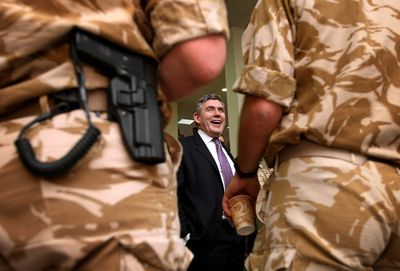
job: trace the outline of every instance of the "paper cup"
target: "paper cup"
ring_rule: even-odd
[[[247,195],[239,195],[232,197],[229,201],[230,208],[232,212],[232,217],[236,230],[237,234],[243,236],[249,235],[255,231],[255,218],[254,211],[252,203],[252,198]]]

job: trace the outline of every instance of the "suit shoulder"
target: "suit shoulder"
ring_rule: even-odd
[[[194,142],[194,137],[192,134],[191,136],[187,136],[181,139],[180,138],[180,142],[184,147],[184,145],[193,144]]]

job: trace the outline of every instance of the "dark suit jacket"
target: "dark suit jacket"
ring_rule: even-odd
[[[222,218],[222,200],[224,189],[217,165],[210,152],[198,133],[197,132],[192,136],[184,137],[181,141],[183,148],[183,157],[177,177],[178,181],[178,193],[179,213],[181,225],[181,236],[184,237],[190,232],[190,240],[212,242],[215,238],[215,229]],[[224,145],[223,146],[233,160],[233,157]]]

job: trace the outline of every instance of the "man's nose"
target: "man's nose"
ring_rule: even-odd
[[[216,115],[220,116],[224,114],[224,112],[217,110],[215,110],[214,113],[214,115]]]

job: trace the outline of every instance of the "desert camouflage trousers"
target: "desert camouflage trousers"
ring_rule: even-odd
[[[31,271],[50,270],[185,270],[193,256],[179,237],[180,227],[177,213],[176,174],[181,159],[181,145],[171,137],[165,134],[166,162],[153,166],[148,166],[134,162],[128,155],[124,148],[117,124],[105,120],[104,116],[97,117],[93,114],[92,121],[102,132],[101,141],[65,176],[49,179],[33,176],[22,165],[16,153],[14,142],[21,128],[33,118],[27,117],[0,123],[0,270],[27,270]],[[57,116],[51,120],[33,128],[28,133],[39,160],[48,161],[63,156],[76,142],[86,129],[86,120],[81,110],[77,110]]]
[[[360,165],[345,160],[323,157],[295,157],[278,164],[274,173],[262,188],[257,201],[257,215],[263,223],[259,230],[252,254],[247,258],[246,265],[248,270],[332,271],[337,270],[400,270],[400,170],[392,165],[370,160],[366,160]]]

